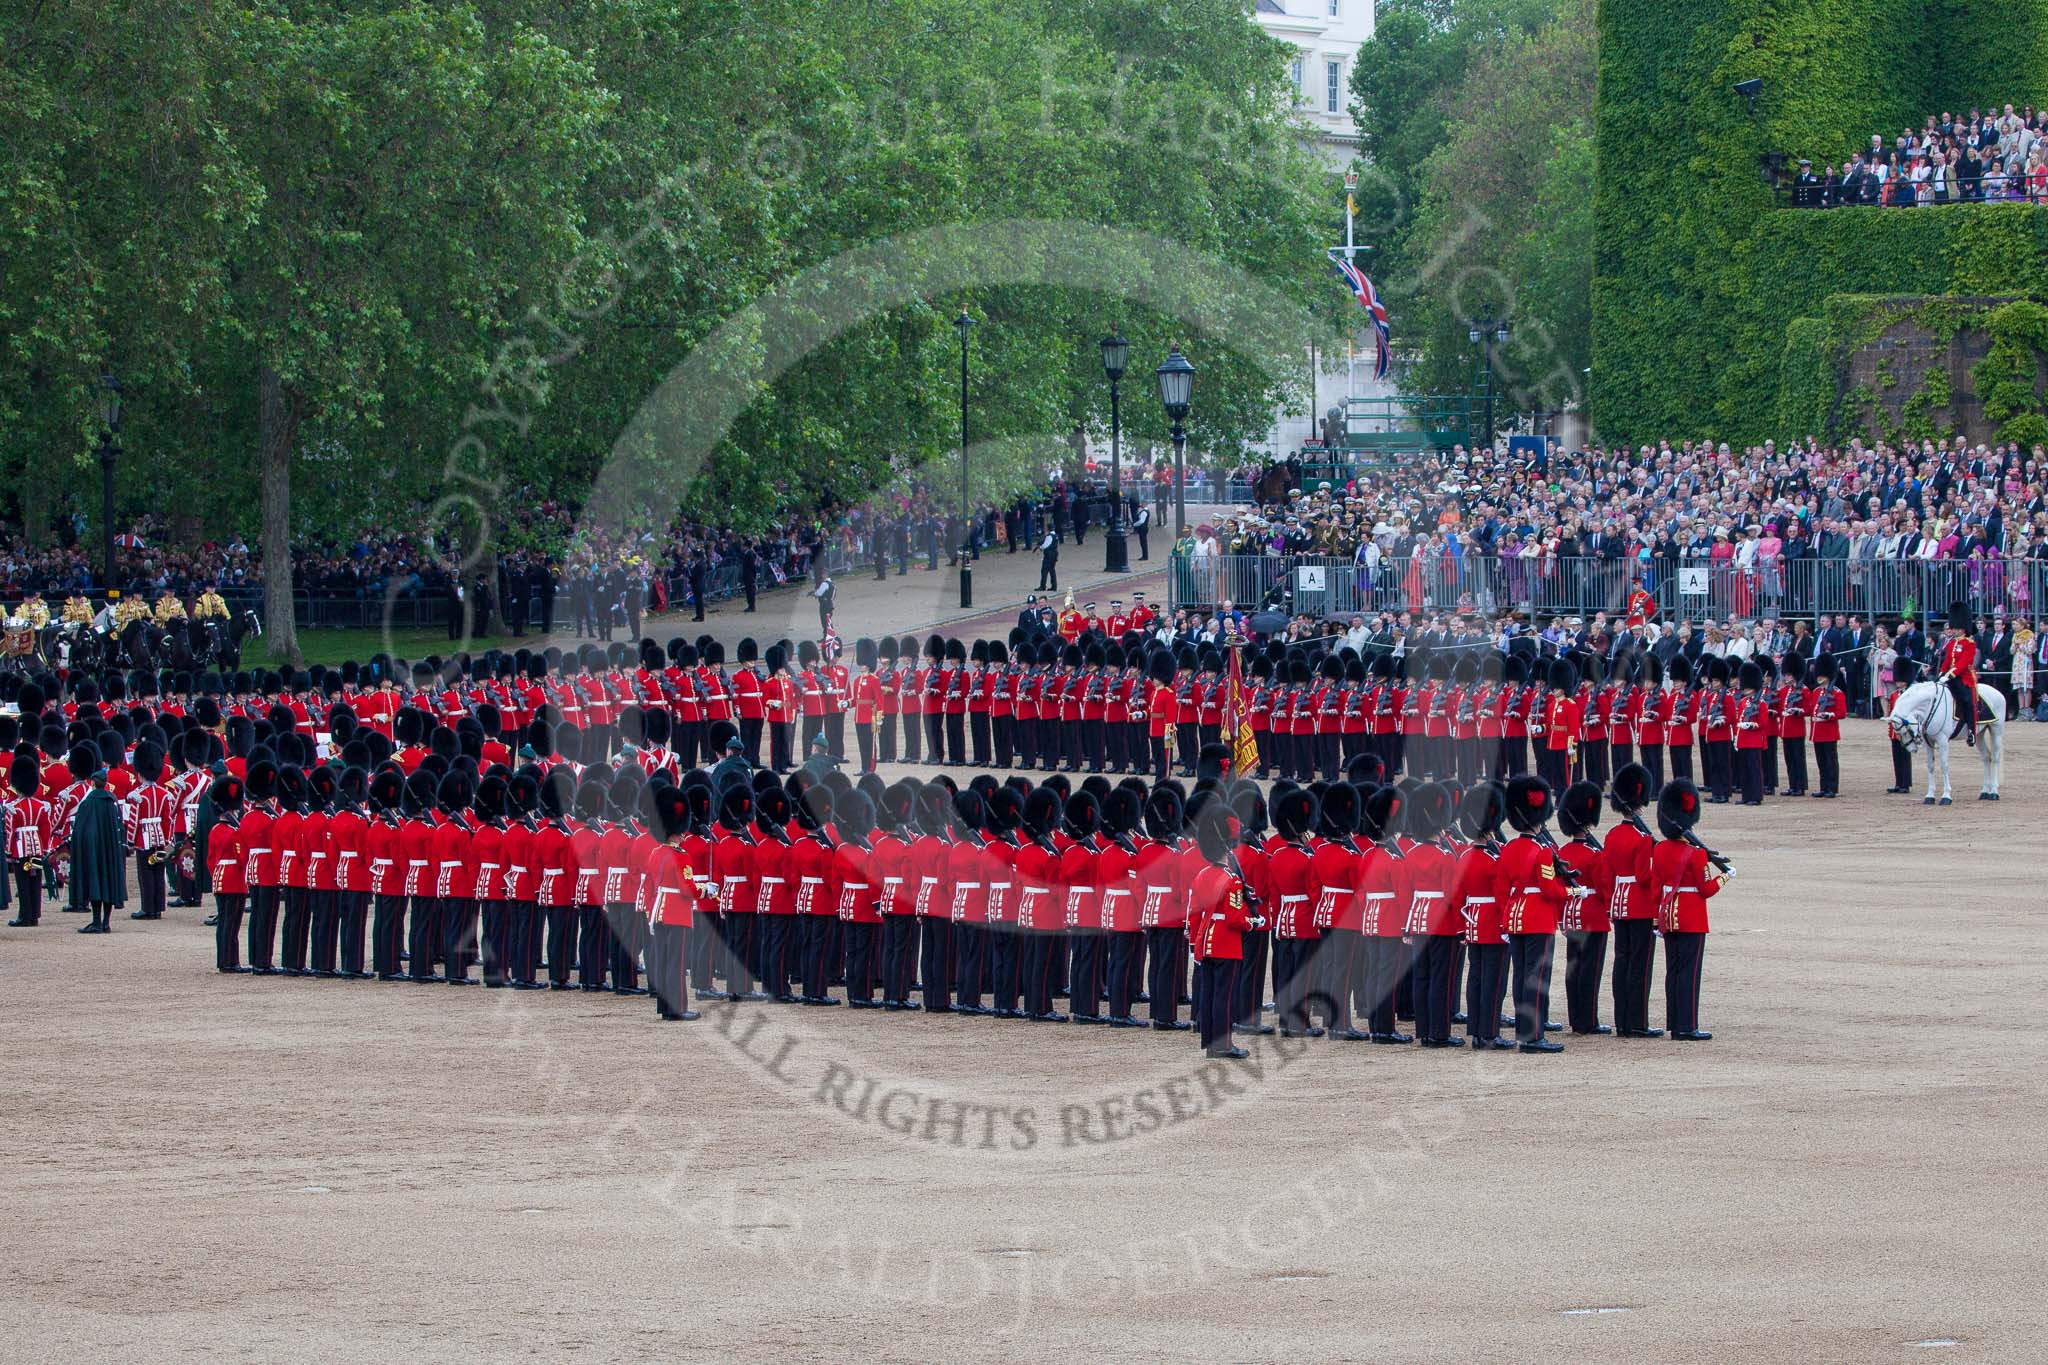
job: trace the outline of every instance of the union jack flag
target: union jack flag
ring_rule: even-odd
[[[1338,258],[1335,262],[1336,267],[1357,299],[1372,319],[1376,350],[1374,379],[1383,379],[1386,375],[1390,365],[1389,325],[1387,312],[1374,285],[1349,259]]]

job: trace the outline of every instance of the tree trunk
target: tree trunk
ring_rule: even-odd
[[[293,607],[294,577],[290,538],[290,468],[302,411],[279,374],[266,365],[259,374],[259,466],[261,473],[261,502],[265,638],[269,658],[297,666],[303,661],[297,640]]]

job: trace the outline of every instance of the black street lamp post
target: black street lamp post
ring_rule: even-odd
[[[1185,422],[1189,411],[1195,369],[1176,345],[1156,371],[1162,403],[1170,423],[1174,455],[1175,512],[1175,536],[1177,541],[1186,531],[1184,454],[1186,442]]]
[[[1490,453],[1493,447],[1495,434],[1494,417],[1494,348],[1496,344],[1505,344],[1510,338],[1510,330],[1506,319],[1481,319],[1468,326],[1468,341],[1482,346],[1485,392],[1484,425],[1485,447]]]
[[[1111,506],[1105,538],[1105,572],[1118,573],[1129,572],[1129,567],[1121,485],[1120,426],[1120,381],[1127,368],[1130,348],[1119,327],[1100,341],[1102,362],[1110,387],[1112,426],[1112,445],[1109,487]]]
[[[968,440],[969,332],[975,321],[964,308],[955,320],[961,344],[960,394],[961,455],[960,464],[959,518],[960,606],[964,609],[972,606],[972,572],[969,545],[972,539],[969,524],[968,489]]]
[[[120,383],[112,371],[102,371],[97,399],[100,433],[98,451],[101,467],[101,514],[103,586],[110,591],[115,587],[115,537],[114,518],[116,465],[121,452],[118,441],[122,412],[122,392]]]

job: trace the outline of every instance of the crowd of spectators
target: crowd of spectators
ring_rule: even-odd
[[[1362,471],[1340,487],[1322,483],[1196,528],[1184,546],[1197,579],[1191,601],[1247,596],[1242,580],[1229,580],[1222,556],[1318,556],[1351,562],[1359,605],[1481,610],[1541,600],[1586,611],[1613,606],[1639,580],[1672,609],[1680,569],[1705,568],[1710,588],[1691,613],[1750,621],[1840,609],[1897,615],[1965,600],[1984,617],[2034,618],[2048,577],[2048,452],[2007,442],[1971,446],[1961,439],[1824,446],[1810,439],[1740,449],[1699,440],[1584,451],[1513,463],[1479,457],[1461,448],[1442,456]]]
[[[1800,159],[1793,185],[1794,206],[1816,208],[1863,205],[1894,207],[1930,206],[1955,202],[2048,202],[2048,111],[2009,104],[1987,115],[1973,106],[1966,118],[1947,112],[1928,117],[1920,130],[1904,129],[1888,143],[1882,134],[1873,133],[1868,144],[1841,162],[1826,161],[1817,172],[1811,159]]]
[[[494,530],[493,572],[457,573],[453,542],[433,543],[416,531],[372,527],[344,541],[307,537],[294,546],[294,585],[305,601],[308,624],[351,624],[352,616],[367,621],[390,599],[419,604],[416,619],[459,629],[466,609],[478,634],[491,622],[521,634],[527,625],[552,632],[559,616],[580,635],[608,639],[616,632],[638,633],[646,612],[695,608],[725,597],[753,599],[760,592],[860,567],[906,574],[914,565],[930,572],[990,549],[1034,547],[1045,530],[1077,538],[1107,521],[1107,500],[1098,480],[1070,481],[1054,473],[1043,485],[1004,504],[981,503],[963,525],[947,490],[916,481],[853,503],[828,493],[740,529],[680,510],[664,529],[627,532],[580,526],[575,504],[539,498]],[[179,544],[154,515],[124,525],[116,539],[114,588],[150,602],[170,593],[189,603],[208,590],[218,591],[235,611],[256,606],[263,589],[262,553],[251,537],[237,535]],[[15,603],[34,591],[53,604],[71,595],[104,597],[98,542],[82,518],[68,516],[33,546],[19,528],[0,532],[0,599]],[[1127,515],[1141,506],[1128,496]]]

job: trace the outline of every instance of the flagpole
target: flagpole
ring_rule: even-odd
[[[1346,237],[1344,250],[1346,259],[1351,261],[1355,256],[1355,191],[1359,180],[1356,170],[1346,170],[1344,177],[1346,196]]]

